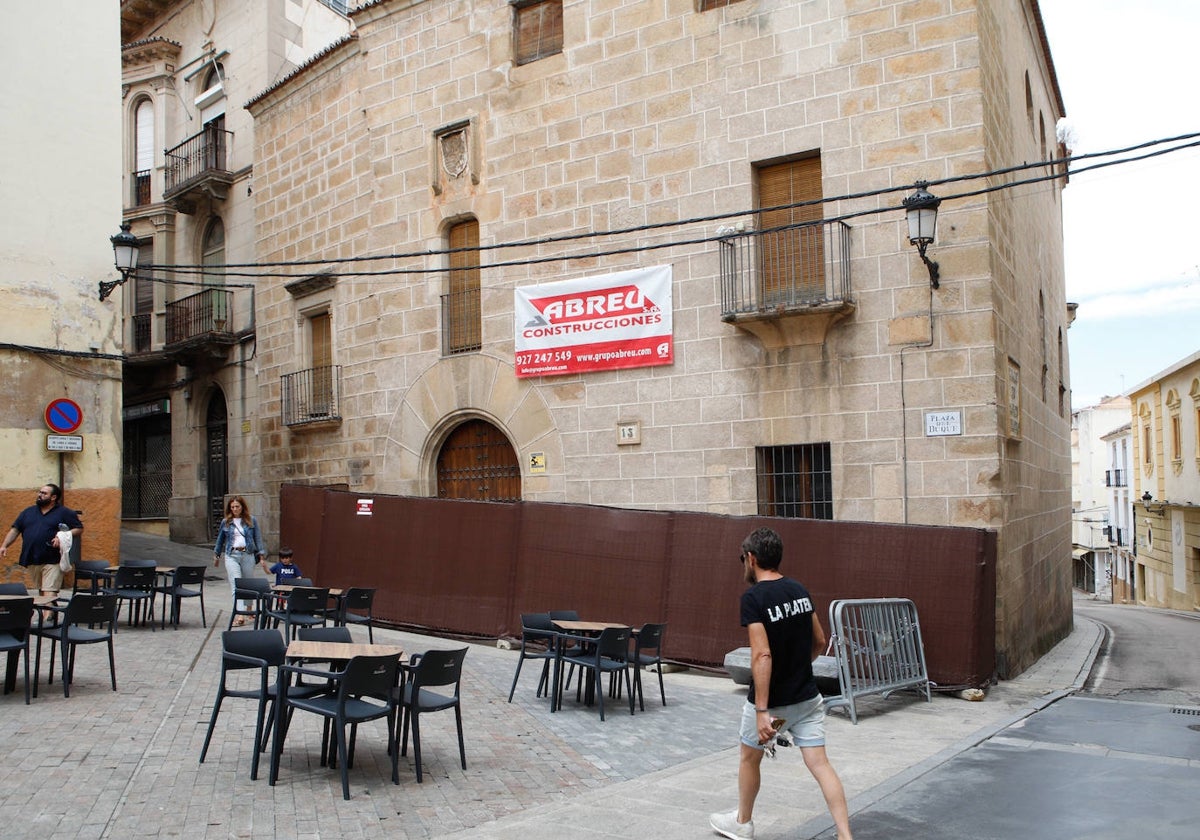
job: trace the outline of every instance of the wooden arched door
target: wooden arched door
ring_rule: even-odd
[[[521,474],[517,454],[501,430],[485,420],[473,419],[465,422],[455,428],[444,442],[437,458],[437,492],[439,498],[497,501],[519,501],[521,497]]]

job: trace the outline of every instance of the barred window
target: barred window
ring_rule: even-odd
[[[447,233],[450,266],[448,292],[443,298],[443,355],[477,351],[481,348],[481,295],[479,257],[479,226],[477,220],[469,219],[453,225]]]
[[[823,443],[756,447],[757,493],[758,515],[796,518],[833,519],[832,474],[830,443]]]
[[[563,19],[562,0],[533,0],[516,6],[514,20],[514,62],[519,65],[526,64],[562,52],[563,40]]]

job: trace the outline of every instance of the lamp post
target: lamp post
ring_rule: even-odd
[[[935,239],[936,225],[938,210],[941,200],[927,191],[928,181],[916,181],[917,190],[902,201],[906,211],[910,243],[916,246],[921,259],[928,269],[932,288],[938,289],[940,275],[938,263],[929,259],[926,254],[926,249]]]
[[[114,253],[114,263],[121,276],[119,280],[111,281],[99,281],[99,300],[104,301],[116,287],[126,282],[136,270],[139,256],[139,243],[137,237],[130,233],[131,225],[126,222],[120,225],[120,232],[110,237]]]

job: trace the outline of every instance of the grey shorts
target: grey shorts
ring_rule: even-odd
[[[771,707],[769,711],[771,717],[785,719],[780,731],[790,731],[793,744],[799,747],[820,747],[825,745],[825,710],[822,696],[818,693],[814,698],[800,703],[779,707]],[[764,748],[758,741],[757,719],[753,704],[747,702],[743,708],[739,734],[741,743],[756,749]]]

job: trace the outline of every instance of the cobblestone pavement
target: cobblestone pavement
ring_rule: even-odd
[[[391,785],[384,723],[362,725],[350,779],[352,800],[342,800],[339,772],[319,766],[320,720],[298,713],[285,746],[278,785],[268,786],[266,755],[257,782],[248,778],[255,720],[251,701],[226,700],[204,765],[198,760],[219,678],[221,635],[228,622],[229,589],[207,550],[126,532],[122,556],[143,556],[168,565],[204,562],[213,574],[206,587],[208,628],[202,627],[198,602],[185,601],[179,630],[121,626],[115,640],[118,692],[111,691],[104,645],[79,647],[71,698],[63,698],[59,678],[46,685],[47,651],[43,651],[41,695],[26,707],[21,688],[1,698],[0,816],[7,836],[47,838],[237,838],[255,836],[314,838],[555,836],[569,830],[588,838],[654,833],[661,839],[708,836],[706,813],[730,806],[736,785],[736,718],[745,693],[726,678],[692,671],[666,674],[667,706],[661,706],[653,674],[646,682],[646,710],[631,717],[618,702],[607,709],[606,720],[568,696],[560,713],[550,714],[547,699],[535,697],[538,663],[527,663],[511,705],[506,700],[518,654],[483,642],[465,642],[385,629],[375,631],[376,642],[401,644],[409,652],[469,645],[464,671],[463,710],[468,770],[459,767],[453,713],[431,715],[422,722],[424,784],[416,784],[411,755],[402,757],[400,786]],[[868,700],[855,727],[842,716],[830,717],[830,752],[851,796],[858,796],[996,722],[1007,719],[1041,695],[1070,684],[1078,662],[1041,679],[1002,684],[981,704],[952,698]],[[796,826],[823,813],[823,804],[797,756],[781,756],[765,773],[763,809],[777,815],[778,824]],[[759,836],[772,837],[767,819]]]

